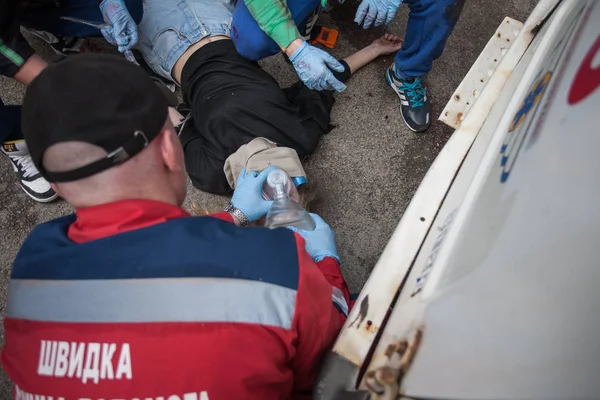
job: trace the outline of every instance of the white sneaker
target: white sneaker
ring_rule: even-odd
[[[58,196],[52,189],[47,181],[43,178],[34,164],[24,140],[11,141],[4,142],[0,148],[0,151],[8,156],[22,188],[32,199],[42,203],[54,201]]]

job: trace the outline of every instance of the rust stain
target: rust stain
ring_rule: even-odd
[[[457,93],[454,97],[455,100],[458,101],[460,100],[460,97]]]
[[[396,350],[396,353],[401,356],[405,353],[409,345],[407,340],[405,339],[402,340],[402,341],[398,343]]]
[[[401,386],[403,378],[413,361],[422,341],[424,326],[417,328],[411,340],[403,339],[398,342],[388,345],[384,353],[388,360],[384,365],[377,369],[365,372],[365,385],[371,393],[377,399],[396,399],[398,394],[402,390]]]
[[[397,371],[390,367],[386,366],[383,366],[379,371],[378,377],[380,382],[386,384],[392,384],[396,382],[397,381],[398,375]]]
[[[394,344],[389,344],[391,345],[388,345],[384,353],[385,356],[389,359],[394,354],[396,349]]]
[[[378,382],[378,378],[376,375],[376,371],[368,371],[365,376],[365,384],[367,388],[371,393],[375,395],[375,399],[379,399],[385,392],[385,388]]]
[[[408,342],[405,338],[399,342],[388,345],[384,353],[385,354],[387,358],[391,358],[394,354],[398,354],[401,358],[404,353],[408,347]]]
[[[400,371],[401,371],[401,376],[403,376],[411,365],[413,361],[417,351],[420,346],[422,340],[424,327],[419,327],[416,331],[412,341],[411,341],[410,345],[407,346],[406,350],[402,355]]]
[[[457,115],[455,123],[456,124],[458,125],[462,120],[463,118],[463,113],[461,112],[460,111]]]
[[[374,325],[372,321],[371,320],[367,320],[365,324],[365,329],[368,333],[373,334],[377,332],[378,331],[378,327]]]

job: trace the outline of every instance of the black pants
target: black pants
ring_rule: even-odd
[[[0,98],[0,146],[4,141],[22,139],[21,128],[20,130],[21,107],[19,106],[4,105],[4,104]]]
[[[302,160],[316,149],[320,136],[330,131],[330,113],[335,100],[331,92],[318,92],[310,90],[301,81],[283,91],[274,79],[254,62],[248,60],[238,54],[231,40],[222,40],[205,45],[191,56],[182,72],[182,88],[184,100],[192,109],[192,118],[186,125],[180,135],[185,154],[186,169],[195,187],[206,192],[224,194],[232,192],[222,169],[227,157],[255,138],[264,137],[282,146],[295,149]],[[344,62],[345,72],[337,75],[338,79],[347,80],[351,73]]]

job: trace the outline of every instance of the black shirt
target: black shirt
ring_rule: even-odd
[[[330,131],[330,113],[334,102],[333,93],[312,91],[300,82],[287,89],[281,89],[276,81],[255,62],[249,61],[238,54],[232,40],[221,40],[204,45],[190,57],[182,72],[182,88],[184,100],[192,109],[192,116],[183,129],[180,136],[185,152],[186,168],[195,187],[206,192],[222,194],[231,192],[223,170],[226,158],[235,152],[243,145],[258,137],[264,137],[282,146],[295,149],[301,159],[312,153],[316,148],[321,135]]]

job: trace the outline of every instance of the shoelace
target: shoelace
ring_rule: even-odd
[[[403,86],[402,88],[407,95],[408,95],[410,99],[410,103],[411,107],[415,108],[424,105],[425,98],[426,94],[426,89],[422,85],[420,77],[413,80],[415,81],[411,83],[406,81],[403,82]]]
[[[28,153],[27,155],[12,155],[10,156],[14,161],[23,171],[23,177],[25,178],[33,176],[39,173],[39,172],[35,166],[31,157]]]

